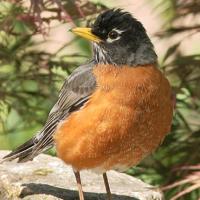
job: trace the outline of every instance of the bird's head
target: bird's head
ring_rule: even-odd
[[[93,50],[94,58],[97,63],[107,64],[124,65],[128,65],[133,66],[142,65],[153,64],[157,62],[157,57],[153,45],[150,40],[143,25],[130,14],[119,9],[112,9],[106,11],[98,16],[91,28],[77,28],[71,29],[74,33],[93,42]]]

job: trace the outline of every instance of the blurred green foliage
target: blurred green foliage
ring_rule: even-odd
[[[80,39],[76,43],[74,39],[70,42],[65,44],[53,54],[37,47],[42,43],[34,39],[34,36],[41,35],[45,36],[48,32],[49,24],[53,20],[65,25],[66,21],[76,24],[80,23],[86,23],[97,13],[104,9],[106,6],[96,3],[99,1],[84,1],[84,3],[79,3],[82,1],[68,1],[48,0],[30,1],[30,6],[25,6],[25,1],[19,0],[14,0],[10,1],[1,1],[0,8],[0,118],[0,149],[12,149],[24,142],[39,130],[43,125],[51,107],[56,101],[59,89],[64,79],[75,67],[80,65],[90,54],[90,46],[84,41]],[[182,41],[200,33],[200,21],[196,19],[200,14],[200,5],[199,1],[193,0],[186,1],[182,0],[155,0],[150,2],[160,13],[163,20],[163,31],[156,36],[161,40],[175,37],[179,38],[170,44],[169,48],[164,50],[166,55],[160,60],[160,67],[168,77],[175,91],[177,99],[176,109],[171,133],[168,135],[163,144],[155,153],[144,160],[138,167],[132,168],[126,173],[137,176],[154,185],[163,186],[166,199],[175,199],[181,196],[179,199],[196,200],[200,197],[200,126],[200,49],[194,49],[192,54],[185,54],[181,49]],[[65,56],[59,53],[70,46],[72,42],[79,47],[80,54],[70,54],[70,49]],[[188,17],[192,18],[190,25],[183,25],[184,20]],[[185,190],[188,189],[188,194],[183,196]],[[43,12],[49,12],[43,17]],[[175,186],[171,184],[176,182]]]
[[[104,5],[97,5],[86,1],[85,3],[80,5],[67,1],[63,1],[60,6],[59,1],[30,1],[31,5],[31,9],[25,5],[26,1],[1,1],[0,8],[0,97],[0,149],[12,149],[28,139],[39,130],[44,123],[50,109],[57,99],[59,89],[67,75],[77,66],[84,62],[90,53],[90,48],[88,43],[79,39],[79,43],[75,42],[80,48],[80,55],[69,53],[66,55],[59,54],[64,49],[69,47],[74,40],[65,44],[53,54],[38,47],[42,43],[33,38],[42,34],[44,38],[48,34],[49,24],[52,20],[65,24],[66,22],[77,23],[83,18],[82,13],[78,10],[81,8],[84,13],[84,18],[103,9]],[[48,12],[47,17],[42,16],[43,12]],[[66,9],[66,13],[61,10]]]

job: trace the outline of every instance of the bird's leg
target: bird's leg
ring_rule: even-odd
[[[106,189],[107,195],[108,200],[112,200],[112,197],[109,185],[108,179],[106,173],[103,173],[104,184]]]
[[[80,172],[79,171],[75,171],[74,169],[74,172],[77,184],[78,188],[79,196],[79,200],[84,200],[84,196],[82,188],[81,180],[80,176]]]

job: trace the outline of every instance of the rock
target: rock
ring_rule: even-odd
[[[71,200],[78,199],[78,193],[73,172],[70,166],[65,165],[62,161],[55,157],[54,157],[43,154],[37,157],[32,161],[20,164],[16,163],[16,161],[0,163],[0,200],[16,200],[20,199],[27,200]],[[113,200],[162,200],[162,193],[154,187],[145,183],[140,180],[122,173],[111,171],[107,173],[111,189],[113,196]],[[86,200],[100,200],[107,199],[102,176],[88,171],[85,171],[81,173],[82,182]],[[0,151],[0,159],[8,153],[8,151]]]

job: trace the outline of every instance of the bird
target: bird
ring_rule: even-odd
[[[170,131],[173,115],[173,109],[172,90],[169,82],[159,68],[156,53],[153,45],[142,23],[138,20],[130,13],[123,10],[114,8],[116,9],[109,9],[99,14],[93,24],[89,27],[75,27],[71,31],[75,34],[90,41],[92,45],[92,50],[93,54],[91,59],[74,70],[71,75],[67,77],[60,91],[58,99],[49,114],[46,122],[41,130],[32,138],[14,150],[3,158],[4,161],[9,161],[17,158],[19,162],[25,162],[31,160],[39,154],[54,146],[56,147],[57,156],[68,165],[72,166],[78,187],[79,199],[84,200],[84,194],[81,182],[80,171],[85,170],[90,170],[102,174],[108,199],[111,200],[112,196],[106,172],[110,170],[124,171],[133,166],[135,166],[156,149],[161,144],[165,137]]]

